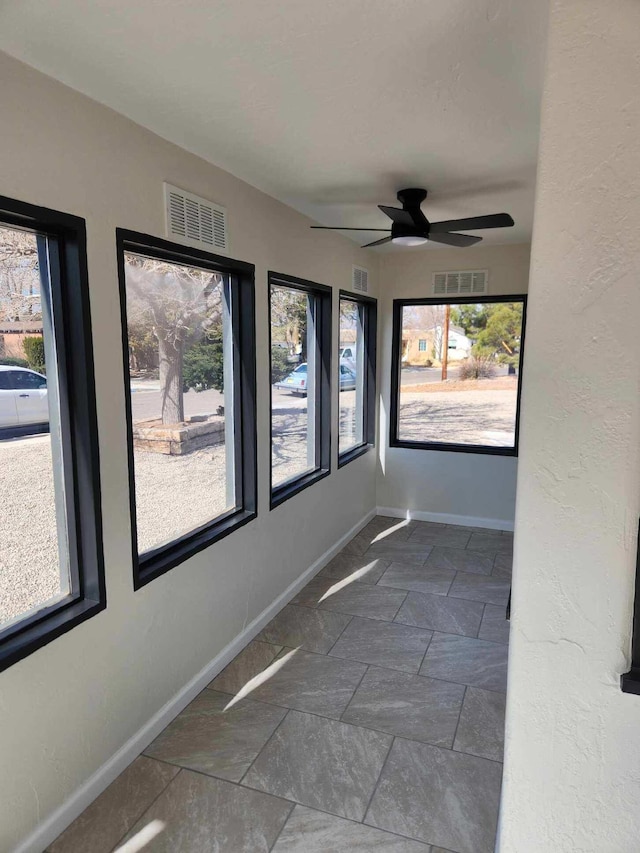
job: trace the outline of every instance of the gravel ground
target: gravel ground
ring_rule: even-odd
[[[480,444],[492,446],[512,446],[514,441],[514,430],[517,396],[515,389],[506,390],[456,391],[420,393],[402,391],[400,400],[399,437],[404,440]]]
[[[55,511],[50,436],[43,435],[0,442],[0,568],[0,625],[50,600],[61,592]]]

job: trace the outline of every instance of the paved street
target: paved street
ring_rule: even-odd
[[[132,411],[133,421],[151,419],[159,416],[161,408],[159,385],[158,381],[145,383],[137,382],[132,383]],[[190,390],[184,394],[185,416],[190,416],[198,414],[215,413],[218,407],[224,403],[224,395],[218,391],[210,390],[199,392]],[[306,398],[273,389],[273,412],[284,412],[293,409],[297,410],[306,409],[307,403]]]

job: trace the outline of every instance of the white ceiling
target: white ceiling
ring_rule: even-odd
[[[483,232],[486,243],[525,242],[531,235],[547,6],[543,0],[89,0],[5,0],[0,3],[0,48],[232,173],[326,225],[388,227],[390,221],[375,208],[378,203],[394,204],[398,188],[423,185],[431,191],[424,209],[430,221],[505,211],[514,217],[517,227]],[[346,232],[361,243],[384,235]]]

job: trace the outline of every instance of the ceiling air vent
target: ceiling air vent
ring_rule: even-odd
[[[462,271],[434,272],[433,277],[433,295],[438,296],[449,296],[482,295],[487,293],[488,270],[477,270],[475,271]]]
[[[368,293],[368,270],[353,265],[352,274],[352,290],[364,293]]]
[[[183,244],[210,251],[227,253],[228,249],[226,209],[191,193],[165,183],[165,199],[167,236]]]

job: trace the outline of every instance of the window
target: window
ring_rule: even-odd
[[[426,352],[427,348],[427,340],[425,339],[419,339],[419,351],[422,352]]]
[[[256,517],[255,361],[254,284],[253,266],[136,233],[117,230],[127,403],[134,580],[137,588]]]
[[[330,472],[330,428],[331,288],[277,273],[269,273],[271,367],[271,504],[272,508]]]
[[[99,470],[86,259],[85,223],[82,219],[0,197],[0,327],[3,333],[3,347],[0,353],[0,609],[0,670],[5,668],[106,607],[101,536]]]
[[[372,447],[375,441],[375,388],[376,332],[377,308],[375,300],[345,292],[340,293],[340,344],[339,369],[340,375],[339,398],[339,467]]]
[[[469,297],[452,299],[446,303],[436,299],[394,300],[394,316],[390,440],[390,446],[413,448],[450,450],[505,455],[517,455],[520,393],[526,307],[526,296],[484,297],[481,302]],[[427,360],[412,357],[411,340],[428,340],[431,357]]]

